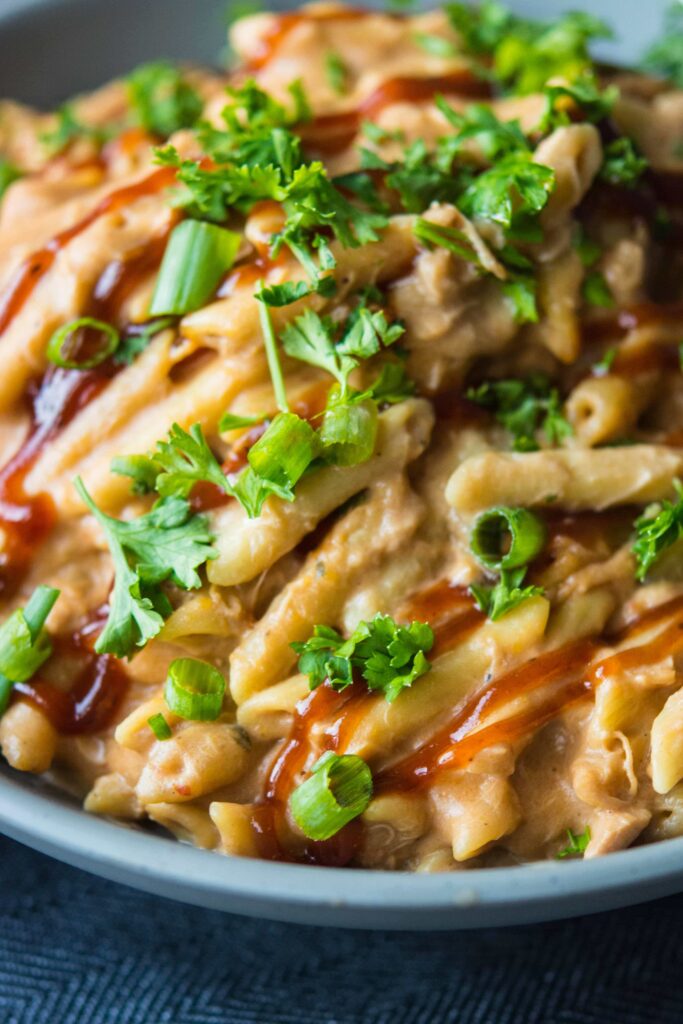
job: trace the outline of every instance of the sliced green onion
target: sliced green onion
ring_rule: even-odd
[[[164,691],[164,696],[170,710],[178,716],[188,720],[203,721],[215,720],[221,714],[225,689],[225,679],[217,669],[208,663],[195,658],[182,658],[174,660],[170,665]]]
[[[290,808],[297,825],[307,837],[316,841],[324,841],[337,833],[347,824],[366,810],[372,797],[373,783],[371,771],[363,759],[355,755],[339,756],[328,750],[313,767],[311,777],[295,789],[290,798]]]
[[[170,236],[160,269],[149,311],[149,316],[170,315],[183,315],[202,307],[210,299],[223,275],[233,264],[241,242],[239,234],[213,224],[195,220],[185,220],[175,227]]]
[[[164,741],[170,739],[172,735],[172,731],[166,719],[162,713],[156,713],[148,718],[147,722],[157,740]]]
[[[319,434],[320,439],[325,447],[325,455],[335,464],[343,466],[355,465],[366,461],[372,456],[375,446],[378,418],[377,402],[366,401],[359,403],[341,403],[330,407],[325,413]]]
[[[0,673],[0,717],[4,714],[7,709],[14,683],[5,676]]]
[[[120,342],[119,332],[112,325],[90,317],[83,317],[71,321],[54,332],[49,341],[46,352],[46,359],[56,365],[63,368],[86,370],[99,365],[116,351]],[[92,356],[80,357],[76,354],[78,350],[78,334],[86,329],[100,333],[103,342]]]
[[[269,309],[264,301],[259,301],[259,313],[260,321],[271,379],[278,409],[282,412],[288,412],[289,408],[284,381],[277,346],[277,342]],[[257,293],[262,293],[264,286],[264,282],[260,281],[258,286]]]
[[[543,548],[546,538],[546,530],[542,521],[530,511],[524,508],[501,507],[491,509],[479,516],[474,525],[470,539],[471,550],[480,563],[489,569],[500,570],[509,570],[526,566]]]
[[[17,609],[0,627],[0,715],[6,708],[12,686],[15,682],[23,682],[31,678],[52,653],[52,645],[48,636],[43,630],[44,624],[60,593],[57,589],[40,585],[34,592],[24,609]]]
[[[248,455],[249,464],[260,479],[268,481],[271,489],[286,500],[293,500],[292,489],[319,452],[320,446],[318,436],[309,423],[292,413],[286,412],[277,415],[261,438],[250,449]]]

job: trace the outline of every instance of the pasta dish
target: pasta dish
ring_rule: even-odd
[[[534,23],[486,0],[423,13],[369,11],[327,2],[284,13],[251,13],[231,25],[233,67],[221,72],[155,62],[47,114],[8,100],[0,104],[0,688],[0,748],[10,767],[47,776],[80,796],[90,813],[160,826],[184,840],[224,854],[304,863],[430,872],[600,854],[683,834],[683,112],[680,8],[636,72],[598,62],[593,53],[610,29],[587,12]]]

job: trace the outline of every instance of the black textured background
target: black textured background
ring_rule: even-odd
[[[465,933],[372,933],[288,926],[206,911],[143,895],[64,866],[5,839],[0,839],[0,1024],[683,1024],[683,896],[632,909],[552,924]]]

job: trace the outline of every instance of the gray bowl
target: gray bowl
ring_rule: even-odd
[[[91,817],[45,783],[0,768],[0,830],[15,839],[73,865],[150,892],[207,907],[298,923],[388,929],[456,929],[532,922],[601,911],[683,891],[683,837],[585,862],[546,862],[520,867],[424,875],[288,865],[217,856],[137,828]],[[146,59],[168,57],[216,63],[222,50],[226,24],[224,0],[37,0],[0,0],[0,94],[49,107],[78,90],[88,89]],[[545,17],[566,7],[583,6],[619,25],[620,40],[602,48],[607,59],[633,60],[657,32],[666,1],[608,0],[564,4],[543,0],[524,0],[510,5],[523,12]]]

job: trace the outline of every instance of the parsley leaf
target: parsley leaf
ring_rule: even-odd
[[[176,321],[175,317],[169,316],[151,320],[141,324],[131,324],[123,335],[113,357],[114,362],[118,364],[129,365],[145,350],[155,336],[167,329],[174,326]]]
[[[585,75],[569,85],[559,84],[547,85],[543,90],[545,101],[545,107],[538,126],[539,130],[545,133],[563,125],[569,124],[571,120],[569,113],[572,107],[578,107],[582,114],[584,120],[597,124],[609,115],[620,93],[615,85],[603,90],[599,88],[595,79],[590,75]]]
[[[536,163],[518,153],[511,153],[499,160],[496,165],[478,176],[465,191],[459,202],[460,208],[467,216],[491,220],[508,229],[512,227],[514,221],[540,212],[546,204],[555,183],[554,171],[550,168]]]
[[[638,153],[632,140],[626,137],[622,137],[609,143],[605,149],[604,160],[598,176],[609,184],[630,187],[634,187],[648,168],[648,161]]]
[[[328,83],[331,89],[339,95],[343,95],[347,88],[349,70],[338,52],[334,51],[329,51],[325,56],[325,71]]]
[[[78,477],[75,486],[80,496],[103,530],[113,559],[115,575],[108,620],[95,646],[97,653],[110,653],[121,658],[128,656],[159,633],[172,608],[160,584],[168,580],[185,590],[198,588],[202,583],[196,570],[216,555],[205,517],[192,515],[189,502],[176,496],[159,500],[148,513],[130,521],[117,520],[102,512],[95,504]]]
[[[523,566],[517,569],[501,570],[499,581],[494,586],[478,585],[471,585],[469,589],[479,608],[494,622],[531,597],[544,594],[543,589],[537,586],[521,587],[527,572],[527,567]]]
[[[57,120],[55,127],[41,135],[41,140],[50,155],[55,155],[60,153],[76,140],[83,139],[91,141],[98,145],[106,141],[111,136],[109,130],[88,125],[77,118],[70,103],[64,103],[55,113]]]
[[[432,667],[425,655],[434,644],[434,634],[429,624],[413,621],[409,627],[399,626],[392,617],[378,613],[370,622],[361,621],[347,641],[332,627],[316,626],[312,637],[302,643],[291,643],[292,647],[299,656],[298,670],[309,676],[309,685],[312,690],[327,680],[334,689],[343,690],[353,682],[353,669],[358,669],[371,691],[381,691],[388,702],[393,702],[404,688],[408,687]]]
[[[340,338],[335,339],[336,327],[329,318],[322,318],[311,309],[307,310],[284,328],[281,338],[285,352],[292,357],[325,370],[335,377],[343,395],[347,395],[349,374],[358,366],[360,359],[366,359],[379,352],[381,348],[392,345],[405,331],[400,324],[388,324],[383,311],[371,312],[368,307],[361,305],[348,318]]]
[[[572,434],[571,426],[563,414],[558,390],[550,385],[548,378],[541,374],[533,374],[523,379],[506,379],[485,382],[477,387],[468,389],[466,397],[477,404],[492,411],[499,423],[513,435],[513,449],[517,451],[533,451],[539,449],[535,436],[538,430],[542,430],[550,443],[556,445]]]
[[[582,285],[582,295],[585,302],[589,305],[604,308],[614,308],[616,303],[603,272],[595,270],[588,273],[585,278]]]
[[[557,860],[576,855],[583,856],[591,839],[591,831],[588,825],[583,833],[576,833],[569,829],[566,830],[568,841],[567,845],[556,854]]]
[[[665,500],[660,503],[659,511],[648,511],[635,521],[636,539],[632,547],[637,563],[636,578],[641,581],[645,579],[649,571],[663,553],[683,536],[683,485],[677,480],[672,481],[679,499],[675,502]]]
[[[679,3],[672,3],[666,13],[662,38],[653,44],[647,51],[640,65],[644,70],[668,79],[679,86],[683,86],[683,9]]]
[[[465,50],[476,58],[489,57],[493,70],[481,62],[481,73],[487,77],[493,77],[505,88],[515,93],[524,94],[540,91],[551,77],[561,77],[573,81],[592,67],[587,45],[595,38],[611,37],[611,31],[601,20],[587,13],[570,12],[551,22],[535,21],[516,16],[495,0],[486,0],[475,9],[464,3],[449,3],[445,9],[453,26],[461,36]]]
[[[212,483],[229,494],[229,484],[206,440],[199,424],[195,422],[188,433],[175,422],[171,428],[167,441],[158,441],[154,461],[162,468],[156,480],[155,488],[162,497],[173,496],[187,497],[195,484],[200,481]]]
[[[136,122],[148,132],[166,138],[180,129],[193,127],[201,114],[203,107],[202,98],[186,80],[180,70],[168,62],[160,61],[142,65],[132,72],[126,82],[128,97]]]
[[[531,148],[518,120],[502,121],[498,118],[490,107],[484,104],[471,104],[461,113],[452,108],[442,96],[436,96],[435,101],[436,106],[456,130],[456,135],[445,137],[438,142],[441,166],[452,161],[455,156],[470,142],[475,142],[485,159],[490,163],[510,152],[531,152]]]

